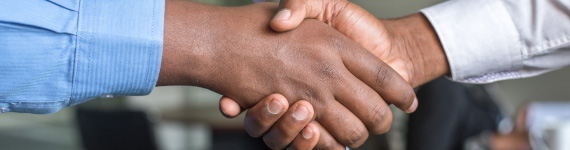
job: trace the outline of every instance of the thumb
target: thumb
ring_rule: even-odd
[[[237,116],[241,113],[241,108],[237,102],[229,97],[223,96],[220,100],[219,106],[220,110],[225,117],[229,118],[233,118]]]
[[[322,9],[322,5],[316,5],[316,3],[322,3],[322,0],[307,2],[311,0],[281,0],[279,6],[279,10],[270,23],[270,27],[275,31],[279,32],[283,32],[291,30],[295,28],[306,18],[316,18]],[[315,12],[314,14],[310,14],[306,11]],[[318,7],[310,7],[313,5]],[[314,9],[316,10],[309,10]]]

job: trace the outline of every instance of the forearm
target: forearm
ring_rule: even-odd
[[[401,51],[405,51],[410,58],[413,66],[411,73],[412,79],[410,82],[414,87],[425,83],[436,78],[449,73],[449,65],[444,51],[441,45],[438,37],[430,23],[421,13],[411,15],[397,19],[383,20],[385,26],[392,36],[393,40],[392,49],[396,49]]]

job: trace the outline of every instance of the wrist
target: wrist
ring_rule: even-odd
[[[436,33],[430,23],[424,15],[420,13],[410,15],[402,18],[387,20],[383,20],[387,29],[390,33],[392,37],[392,51],[402,51],[406,53],[411,65],[410,69],[408,72],[410,76],[410,84],[415,87],[449,73],[449,65],[447,61],[447,58]]]
[[[159,77],[157,86],[174,85],[181,85],[200,86],[201,80],[208,72],[209,65],[211,64],[210,54],[213,43],[211,39],[217,36],[210,33],[212,29],[218,26],[214,24],[203,23],[210,18],[212,14],[206,13],[198,13],[214,6],[186,1],[174,0],[167,0],[166,3],[164,25],[164,34],[163,55]]]
[[[227,72],[219,66],[236,66],[243,63],[233,59],[229,60],[226,58],[237,57],[238,51],[265,46],[275,46],[264,42],[253,42],[256,41],[263,41],[262,35],[273,34],[262,22],[268,22],[272,14],[277,8],[277,4],[259,4],[249,5],[245,7],[223,7],[204,4],[182,0],[167,0],[166,4],[164,38],[163,57],[159,79],[156,85],[183,85],[198,86],[211,89],[220,89],[220,78]],[[246,56],[257,57],[254,55],[248,55]]]

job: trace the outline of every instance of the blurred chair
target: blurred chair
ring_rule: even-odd
[[[141,111],[123,110],[108,110],[84,108],[78,107],[76,115],[82,139],[83,147],[88,150],[125,150],[129,149],[144,150],[158,150],[151,121],[146,113]]]

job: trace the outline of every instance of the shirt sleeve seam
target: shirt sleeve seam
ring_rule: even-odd
[[[147,76],[146,78],[147,82],[152,82],[151,75],[151,68],[149,67],[147,67]],[[155,20],[156,11],[156,0],[154,4],[153,2],[153,7],[152,20]],[[154,23],[151,23],[151,36],[154,37],[155,35]],[[152,49],[151,49],[147,51],[148,55],[151,56],[152,54]],[[148,57],[147,62],[147,64],[151,64],[151,57]],[[153,40],[149,40],[149,45],[152,45]],[[150,88],[152,88],[151,86]]]
[[[77,11],[78,13],[76,36],[76,41],[74,55],[73,69],[71,85],[71,92],[68,103],[67,102],[66,106],[69,106],[74,103],[73,102],[74,100],[73,99],[75,92],[74,88],[76,87],[75,85],[77,81],[78,71],[78,58],[79,54],[78,51],[80,48],[81,44],[80,40],[81,41],[82,36],[80,35],[81,33],[81,28],[83,7],[82,0],[79,0],[79,7]]]

